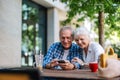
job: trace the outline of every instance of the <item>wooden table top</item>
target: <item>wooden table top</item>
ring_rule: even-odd
[[[43,72],[41,74],[42,77],[49,77],[58,78],[62,78],[69,79],[67,78],[72,79],[90,79],[94,80],[92,79],[96,80],[101,79],[105,79],[97,76],[97,72],[91,72],[90,69],[81,69],[77,70],[79,69],[73,70],[53,70],[47,69],[43,69]],[[111,79],[114,80],[119,80],[120,78],[113,78],[115,79]]]

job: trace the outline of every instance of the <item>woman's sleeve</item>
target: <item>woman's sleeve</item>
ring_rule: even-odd
[[[99,56],[104,53],[104,51],[103,47],[99,44],[97,44],[99,43],[95,44],[94,49],[95,57],[95,61],[98,61],[99,60]]]

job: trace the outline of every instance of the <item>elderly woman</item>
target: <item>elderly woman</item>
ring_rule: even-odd
[[[80,59],[76,57],[72,59],[73,62],[77,62],[81,64],[82,65],[88,65],[90,61],[91,62],[97,62],[99,58],[99,57],[103,52],[104,54],[104,50],[101,46],[101,45],[95,42],[92,42],[91,38],[90,40],[90,34],[88,30],[84,27],[81,27],[77,28],[74,32],[74,37],[75,41],[83,50],[83,60],[85,61],[83,61]]]

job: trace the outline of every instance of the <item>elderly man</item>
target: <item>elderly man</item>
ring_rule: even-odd
[[[76,44],[72,43],[73,39],[73,31],[71,27],[62,27],[59,32],[59,34],[60,42],[53,43],[50,47],[45,57],[44,56],[43,66],[44,68],[55,69],[71,70],[76,68],[80,68],[80,64],[76,63],[78,62],[73,62],[72,64],[71,60],[75,57],[79,57],[78,58],[82,59],[82,49],[78,46]],[[62,60],[61,59],[66,61],[64,62],[63,60],[62,63],[59,62],[59,60]]]

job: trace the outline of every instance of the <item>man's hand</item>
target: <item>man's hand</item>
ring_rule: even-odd
[[[66,63],[59,63],[59,66],[64,70],[70,70],[74,69],[74,65],[69,62],[64,62]]]
[[[46,65],[46,68],[52,68],[58,65],[58,60],[57,59],[53,59],[50,63]]]

